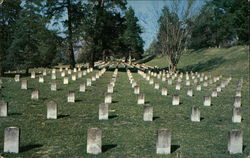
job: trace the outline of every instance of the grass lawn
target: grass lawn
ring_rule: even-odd
[[[211,90],[216,87],[216,83],[207,87],[203,87],[201,92],[194,91],[194,97],[190,97],[186,95],[187,87],[183,82],[181,91],[175,91],[175,80],[172,86],[154,77],[155,82],[160,83],[160,89],[163,87],[168,87],[168,96],[161,96],[160,90],[155,90],[151,85],[137,73],[131,73],[140,87],[140,91],[145,94],[146,104],[152,105],[154,109],[154,122],[143,122],[143,107],[137,104],[137,98],[133,91],[126,72],[119,71],[113,96],[113,103],[109,105],[110,113],[110,119],[105,121],[98,121],[98,110],[99,104],[104,102],[104,95],[107,89],[107,86],[111,79],[113,71],[108,71],[90,87],[87,87],[86,92],[79,92],[79,85],[86,82],[87,78],[95,74],[97,70],[75,81],[70,81],[69,85],[63,85],[63,79],[59,77],[56,80],[59,90],[55,92],[50,91],[50,87],[51,75],[45,76],[45,83],[38,83],[38,78],[22,77],[28,80],[28,90],[20,90],[20,82],[15,82],[13,78],[7,77],[2,78],[3,82],[3,86],[0,99],[9,102],[9,116],[5,118],[0,118],[0,154],[5,157],[23,157],[27,158],[34,157],[63,157],[67,158],[72,157],[116,157],[170,157],[193,158],[242,158],[250,155],[249,98],[249,83],[247,78],[247,74],[242,74],[243,68],[238,71],[233,70],[227,73],[226,60],[221,66],[208,70],[204,70],[205,74],[209,74],[216,75],[223,70],[222,76],[233,75],[230,84],[220,92],[218,98],[212,98],[212,107],[203,107],[203,96],[211,94]],[[21,129],[20,142],[20,154],[11,154],[3,153],[3,139],[4,129],[10,126],[16,126]],[[102,140],[103,148],[103,153],[97,156],[86,154],[87,133],[87,129],[97,127],[102,129],[103,135]],[[162,128],[166,128],[172,131],[172,153],[169,155],[156,155],[156,131]],[[234,129],[243,130],[244,148],[243,154],[230,155],[227,151],[228,131]],[[241,76],[244,80],[242,91],[242,115],[243,119],[242,123],[232,123],[232,111],[236,86]],[[58,120],[46,120],[46,103],[52,100],[58,104]],[[202,121],[198,123],[190,122],[191,106],[200,106]],[[76,91],[76,103],[67,103],[67,93],[71,90]],[[180,106],[171,106],[172,94],[180,94]],[[40,97],[38,101],[30,100],[32,89],[39,89],[40,93]],[[223,56],[223,58],[235,58],[232,54],[227,56]],[[190,59],[190,63],[195,64],[200,62]],[[154,59],[147,64],[153,64],[158,59]],[[185,68],[185,62],[184,61],[180,68]],[[242,54],[241,59],[246,54]],[[233,72],[237,72],[237,74],[231,74]],[[56,76],[60,76],[58,72]]]

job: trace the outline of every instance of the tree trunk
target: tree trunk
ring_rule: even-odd
[[[176,71],[176,65],[170,58],[169,61],[169,72],[171,72],[175,73]]]
[[[29,73],[29,68],[26,68],[25,70],[25,74],[28,75]]]
[[[69,47],[70,65],[73,67],[75,67],[76,62],[75,64],[74,52],[73,47],[72,30],[72,16],[71,18],[72,14],[71,5],[71,0],[67,0],[67,4],[68,16],[68,35]]]
[[[4,76],[4,70],[2,64],[0,64],[0,77]],[[1,61],[0,60],[0,62],[1,62]]]
[[[95,57],[95,53],[94,50],[91,54],[91,57],[89,65],[90,64],[89,66],[93,68],[94,68]]]

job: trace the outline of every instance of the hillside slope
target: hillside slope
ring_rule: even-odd
[[[188,54],[184,55],[181,59],[178,65],[178,69],[181,70],[185,71],[202,72],[208,72],[214,75],[222,74],[222,75],[235,77],[239,78],[242,77],[246,79],[248,78],[249,74],[249,59],[248,54],[249,50],[248,46],[233,46],[235,47],[225,48],[214,48],[204,49],[196,51],[193,51]],[[168,66],[167,61],[167,57],[163,56],[159,56],[148,62],[146,62],[147,65],[152,66],[157,66],[162,68],[166,68]]]

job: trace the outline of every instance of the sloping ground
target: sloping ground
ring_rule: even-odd
[[[248,46],[233,46],[235,47],[225,48],[214,48],[204,49],[196,51],[190,52],[190,53],[183,56],[180,61],[178,65],[178,69],[186,71],[201,72],[208,72],[212,74],[210,75],[217,75],[221,74],[225,76],[230,76],[239,78],[242,77],[246,79],[248,78],[249,74],[249,66],[248,53],[249,49]],[[146,63],[147,65],[152,66],[157,66],[162,68],[166,68],[168,66],[167,61],[167,57],[163,56],[165,57],[160,56]]]

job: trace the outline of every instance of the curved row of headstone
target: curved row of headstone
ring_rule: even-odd
[[[110,82],[107,87],[107,92],[105,94],[104,103],[99,104],[99,120],[108,120],[109,118],[109,104],[113,103],[112,102],[112,95],[114,91],[113,90],[115,86],[117,76],[118,72],[118,68],[117,70],[116,68],[113,74]]]

